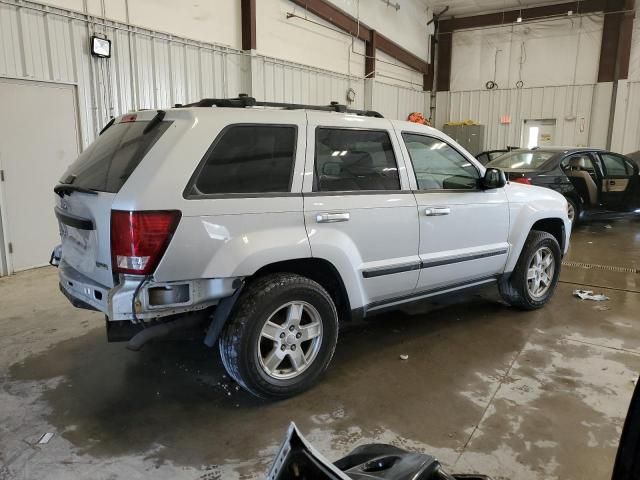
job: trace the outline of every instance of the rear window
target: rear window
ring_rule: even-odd
[[[150,149],[168,128],[172,122],[162,122],[144,134],[144,130],[149,121],[135,121],[137,122],[116,123],[105,131],[87,148],[69,168],[62,178],[60,183],[68,183],[93,190],[112,193],[117,193]]]
[[[224,130],[204,158],[200,168],[196,173],[194,185],[188,190],[188,195],[245,194],[290,192],[294,162],[297,131],[295,126],[263,125],[233,125]]]
[[[543,166],[549,159],[556,154],[552,152],[534,151],[523,151],[525,152],[513,151],[505,154],[487,164],[486,167],[520,170],[536,170]]]

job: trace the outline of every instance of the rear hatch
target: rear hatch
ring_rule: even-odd
[[[54,190],[57,195],[55,210],[59,223],[62,243],[61,257],[63,261],[90,279],[106,287],[111,287],[115,284],[112,269],[110,229],[112,204],[117,194],[135,169],[153,146],[166,131],[172,122],[163,121],[164,112],[151,111],[124,115],[108,126],[68,169]]]

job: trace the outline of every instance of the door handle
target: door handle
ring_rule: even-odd
[[[426,216],[441,216],[448,215],[451,213],[451,209],[448,207],[427,207],[424,212]]]
[[[613,180],[609,180],[609,184],[611,185],[615,185],[617,183]]]
[[[332,212],[334,213],[328,212],[330,213],[321,213],[316,215],[316,223],[331,223],[344,222],[349,221],[351,215],[347,212]]]

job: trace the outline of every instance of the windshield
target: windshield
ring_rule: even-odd
[[[148,120],[134,122],[116,123],[105,131],[87,148],[69,168],[62,177],[61,183],[71,184],[75,186],[103,192],[117,193],[150,149],[167,129],[172,122],[161,122],[145,134],[144,129],[149,124]]]
[[[536,170],[546,163],[549,159],[556,154],[552,152],[534,151],[514,151],[505,154],[487,164],[487,167],[499,168],[503,169]]]

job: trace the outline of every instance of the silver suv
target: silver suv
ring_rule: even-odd
[[[200,329],[208,346],[218,345],[226,369],[237,382],[256,396],[275,398],[290,396],[310,387],[328,367],[336,345],[339,324],[416,301],[496,282],[506,303],[526,310],[542,307],[553,294],[571,229],[565,198],[552,190],[508,183],[500,170],[486,168],[442,132],[418,124],[384,119],[375,112],[351,111],[336,103],[326,107],[265,103],[243,96],[235,99],[209,99],[179,108],[127,114],[111,121],[96,140],[67,171],[54,191],[62,241],[51,257],[59,267],[60,288],[75,306],[104,312],[109,340],[129,340],[129,349],[138,349],[147,341],[183,329]]]

